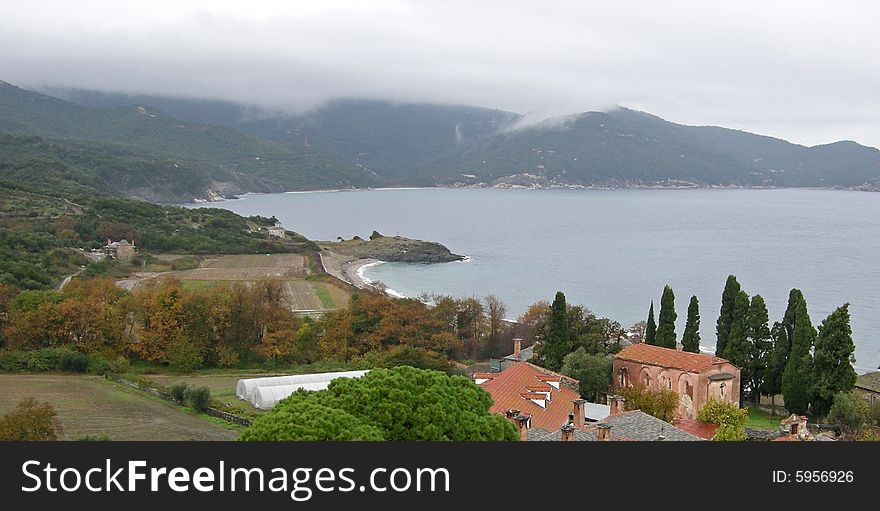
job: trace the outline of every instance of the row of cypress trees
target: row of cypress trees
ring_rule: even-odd
[[[781,393],[789,412],[826,417],[836,393],[852,390],[856,380],[854,350],[848,302],[839,307],[826,318],[817,329],[813,327],[803,293],[797,289],[791,290],[786,311],[781,321],[775,322],[771,329],[766,304],[761,294],[751,297],[744,291],[734,275],[729,275],[723,292],[720,315],[716,323],[716,355],[726,359],[741,369],[741,395],[751,393],[756,403],[761,395],[775,396]],[[650,306],[645,337],[645,343],[671,348],[676,348],[674,298],[673,290],[667,285],[662,295],[659,324],[655,324],[653,301]],[[683,350],[699,353],[699,302],[694,295],[690,301],[682,345]]]

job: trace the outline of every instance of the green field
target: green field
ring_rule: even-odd
[[[770,415],[769,413],[759,409],[749,408],[749,414],[745,426],[749,428],[767,430],[775,430],[779,428],[780,423],[783,418],[778,416],[775,417]]]
[[[97,376],[54,374],[0,374],[0,415],[12,410],[22,399],[29,397],[50,403],[55,409],[63,427],[62,439],[73,440],[89,435],[118,440],[233,440],[239,435],[233,427],[208,417],[190,412],[181,407]]]

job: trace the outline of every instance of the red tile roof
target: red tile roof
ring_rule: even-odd
[[[715,435],[719,426],[716,424],[707,423],[692,419],[682,418],[674,420],[673,425],[680,429],[705,440],[711,440]]]
[[[713,365],[729,362],[722,358],[706,354],[691,353],[674,349],[655,346],[642,343],[638,343],[624,349],[615,356],[615,358],[668,368],[680,369],[685,371],[698,373]]]
[[[558,390],[551,387],[551,400],[543,408],[522,396],[528,395],[527,387],[542,384],[542,377],[560,377],[560,375],[538,368],[525,362],[519,362],[498,373],[494,374],[494,378],[480,385],[492,396],[494,403],[490,409],[491,413],[504,413],[510,409],[516,409],[526,414],[531,414],[532,420],[532,426],[550,431],[557,430],[567,422],[568,416],[572,411],[572,401],[580,397],[576,392],[563,385]],[[544,398],[544,394],[537,394],[536,399]]]

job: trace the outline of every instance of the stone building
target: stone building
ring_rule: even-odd
[[[269,227],[268,230],[269,235],[280,238],[285,238],[285,230],[280,221],[276,221],[273,226]]]
[[[136,248],[133,242],[130,242],[124,239],[117,242],[112,242],[108,239],[107,245],[105,248],[106,254],[120,261],[129,262],[136,256]]]
[[[693,353],[639,343],[624,349],[613,358],[613,384],[615,388],[625,388],[639,384],[651,389],[669,389],[679,394],[679,406],[675,416],[687,419],[695,419],[699,410],[712,398],[718,401],[729,402],[739,406],[740,400],[740,370],[725,359],[706,354]]]
[[[855,385],[855,390],[866,402],[871,407],[880,402],[880,371],[865,374],[858,376]]]

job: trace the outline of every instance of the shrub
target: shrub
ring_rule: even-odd
[[[647,388],[642,385],[637,385],[633,387],[620,389],[619,394],[625,398],[625,406],[626,410],[638,410],[670,423],[679,404],[679,397],[674,391],[667,389],[652,390]]]
[[[64,371],[82,373],[86,372],[88,370],[89,360],[85,354],[75,351],[67,351],[61,355],[58,361],[58,369]]]
[[[41,403],[30,397],[21,401],[15,409],[5,415],[0,420],[0,441],[55,441],[62,433],[62,426],[53,407],[48,403]]]
[[[187,404],[197,411],[202,412],[208,407],[211,397],[211,393],[209,388],[205,386],[188,386],[184,392],[184,398]]]
[[[104,433],[99,435],[85,435],[77,438],[76,441],[109,441],[112,439]]]
[[[171,395],[176,401],[180,402],[184,402],[186,389],[189,387],[189,384],[182,382],[175,382],[170,386],[169,390]]]
[[[60,350],[48,348],[44,348],[36,351],[25,352],[25,370],[32,372],[45,372],[54,370],[58,367],[58,363],[61,356]]]
[[[95,354],[89,357],[88,370],[89,373],[102,376],[124,374],[130,369],[130,364],[127,358],[120,356],[113,360],[109,360],[100,355]]]
[[[702,422],[710,423],[719,425],[718,430],[712,440],[721,441],[740,441],[748,439],[744,429],[748,414],[748,409],[743,409],[732,403],[726,402],[721,402],[710,398],[708,402],[702,407],[698,413],[698,419]]]
[[[228,368],[232,368],[238,366],[240,359],[238,352],[233,349],[226,347],[220,347],[218,354],[218,360],[217,362],[220,367]]]
[[[864,399],[855,392],[851,391],[849,392],[841,392],[835,395],[829,412],[827,418],[830,423],[837,424],[840,429],[845,438],[854,439],[859,437],[866,428],[869,420],[871,411]]]
[[[17,372],[25,370],[26,366],[24,352],[15,350],[13,351],[0,351],[0,370],[8,372]]]

